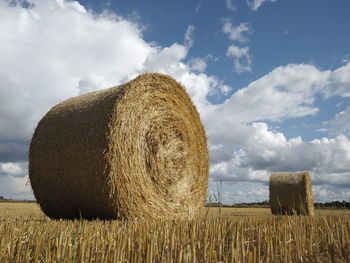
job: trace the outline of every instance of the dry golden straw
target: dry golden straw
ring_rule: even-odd
[[[210,208],[209,218],[199,217],[193,220],[176,220],[149,222],[141,220],[123,221],[115,220],[111,221],[63,220],[52,221],[42,215],[36,208],[35,204],[5,203],[0,203],[0,263],[125,263],[129,262],[138,263],[288,263],[350,263],[350,210],[321,210],[317,211],[318,216],[312,217],[289,216],[283,217],[275,217],[266,215],[266,208],[224,208],[225,216],[218,217],[218,208]],[[237,209],[242,214],[237,216]]]
[[[271,210],[273,214],[278,214],[291,215],[295,214],[302,215],[307,215],[314,216],[314,207],[312,193],[312,189],[311,180],[308,172],[299,172],[297,173],[275,173],[270,176],[270,184],[269,188],[270,194],[270,200]]]
[[[43,211],[52,218],[94,218],[111,219],[122,218],[126,219],[137,218],[150,220],[163,219],[193,218],[204,204],[208,182],[208,162],[207,139],[197,111],[183,87],[171,77],[160,74],[144,74],[129,82],[109,89],[90,93],[66,100],[52,108],[39,123],[34,133],[30,147],[29,160],[30,181],[36,198]]]

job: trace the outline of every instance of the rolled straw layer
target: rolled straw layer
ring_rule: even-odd
[[[295,214],[300,215],[314,215],[314,206],[313,201],[311,180],[308,172],[300,172],[296,173],[275,173],[270,176],[269,190],[270,194],[270,203],[272,214],[291,215]]]
[[[30,180],[35,196],[43,211],[52,218],[81,218],[123,219],[138,218],[150,220],[163,219],[192,218],[196,215],[205,200],[208,182],[208,162],[207,139],[197,111],[183,87],[171,77],[160,74],[144,74],[129,82],[109,89],[90,93],[67,100],[53,107],[38,124],[30,144],[29,163]]]

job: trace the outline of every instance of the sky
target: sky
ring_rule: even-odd
[[[222,202],[227,204],[268,200],[268,176],[274,172],[310,171],[315,201],[350,200],[350,18],[350,0],[215,0],[144,1],[140,0],[93,1],[36,0],[24,1],[0,0],[0,196],[15,199],[34,199],[28,180],[28,153],[30,140],[37,123],[51,107],[70,97],[118,85],[144,72],[158,72],[170,75],[184,85],[200,113],[207,134],[210,157],[209,197],[220,192]]]

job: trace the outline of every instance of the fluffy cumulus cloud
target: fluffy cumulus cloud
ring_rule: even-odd
[[[5,163],[0,163],[0,176],[5,176],[9,175],[15,177],[22,177],[25,175],[27,167],[27,163],[25,162],[3,162]]]
[[[337,95],[344,97],[350,97],[350,62],[347,62],[345,65],[331,72],[331,73],[328,80],[329,82],[328,87],[327,85],[324,89],[324,96],[329,97]]]
[[[28,181],[28,177],[27,175],[23,177],[14,177],[9,175],[7,176],[0,176],[0,195],[8,199],[33,200],[34,200],[34,196],[31,190],[31,188]]]
[[[204,59],[200,58],[196,57],[198,58],[193,58],[189,61],[191,70],[200,72],[204,72],[205,71],[207,66],[207,62]]]
[[[214,62],[218,61],[218,58],[210,54],[207,55],[203,57],[196,57],[190,58],[187,62],[190,67],[191,70],[194,71],[201,72],[205,72],[207,67],[210,62]]]
[[[198,59],[186,64],[188,52],[193,44],[194,26],[189,26],[185,32],[183,43],[175,43],[166,48],[144,41],[142,33],[143,25],[130,21],[119,15],[107,11],[97,14],[90,12],[77,2],[56,0],[42,1],[0,1],[0,115],[1,123],[7,125],[0,125],[0,159],[1,165],[0,176],[2,188],[13,189],[27,177],[27,155],[30,139],[37,122],[52,106],[67,98],[88,92],[110,87],[128,80],[141,73],[157,71],[172,75],[179,81],[186,85],[190,94],[200,110],[204,112],[211,106],[206,97],[228,88],[215,77],[204,74],[206,63]],[[8,190],[0,189],[8,195],[13,196]],[[19,174],[15,173],[19,168],[22,167]],[[23,196],[22,192],[17,195]]]
[[[250,122],[260,120],[271,120],[276,121],[287,118],[294,117],[301,117],[312,114],[316,114],[319,110],[313,105],[315,98],[315,93],[325,91],[324,88],[328,85],[330,76],[332,75],[330,71],[321,71],[314,66],[301,64],[291,64],[286,66],[276,68],[271,72],[234,93],[223,105],[218,108],[225,116],[231,113],[235,113],[233,118],[241,122]]]
[[[1,125],[0,132],[0,153],[2,158],[20,161],[25,160],[26,156],[18,152],[25,152],[22,146],[28,142],[37,121],[50,107],[62,100],[83,92],[104,88],[122,81],[131,73],[141,69],[144,61],[154,48],[143,40],[140,27],[136,24],[129,22],[114,14],[93,15],[76,2],[50,1],[34,1],[31,7],[27,8],[23,7],[17,2],[0,1],[0,15],[2,19],[0,26],[0,118],[5,125]],[[12,145],[18,155],[13,157]]]
[[[248,41],[248,37],[245,35],[252,33],[252,30],[250,25],[248,24],[250,23],[241,23],[237,26],[232,25],[231,21],[225,20],[224,24],[222,29],[224,33],[228,34],[229,38],[233,41],[237,41],[238,42],[243,43]]]
[[[260,6],[265,2],[275,2],[278,0],[247,0],[248,5],[252,10],[257,11]]]
[[[339,199],[341,195],[348,195],[350,171],[346,164],[350,163],[349,120],[349,107],[329,121],[328,127],[341,127],[333,137],[319,140],[305,141],[299,137],[287,139],[285,135],[270,128],[266,122],[281,122],[289,118],[297,118],[318,113],[319,109],[315,105],[316,94],[326,99],[332,96],[350,97],[349,62],[335,70],[321,70],[312,65],[294,64],[279,67],[257,80],[235,92],[220,105],[211,103],[211,97],[226,96],[231,89],[218,78],[205,73],[208,62],[216,59],[211,56],[190,58],[189,53],[194,43],[195,28],[191,26],[184,30],[184,39],[165,47],[144,41],[142,34],[142,26],[114,13],[93,14],[78,3],[55,0],[41,1],[35,0],[25,7],[19,2],[0,1],[0,121],[0,195],[12,198],[34,198],[27,183],[28,145],[35,126],[40,119],[52,106],[69,97],[113,86],[128,80],[143,72],[159,72],[169,74],[184,84],[200,112],[207,131],[211,156],[211,186],[220,181],[232,185],[239,184],[241,188],[236,191],[236,201],[257,201],[267,199],[266,185],[269,173],[275,171],[311,170],[315,187],[315,196],[323,200],[328,196]],[[251,67],[251,56],[247,47],[240,47],[232,44],[226,54],[233,58],[237,72],[249,71]],[[242,42],[247,31],[244,24],[236,27],[227,25],[227,32],[233,41]],[[229,191],[224,190],[226,200],[234,202]],[[254,187],[246,186],[253,183]],[[241,185],[246,185],[243,191]]]
[[[329,128],[324,129],[330,134],[333,135],[345,134],[349,136],[350,136],[350,106],[348,106],[345,110],[340,112],[331,120],[325,123]]]
[[[327,192],[334,191],[332,195],[338,199],[346,199],[350,197],[349,195],[342,195],[347,191],[337,193],[334,189],[350,189],[350,170],[347,165],[350,161],[350,142],[348,138],[342,135],[332,139],[326,138],[309,141],[303,141],[301,137],[298,137],[287,140],[283,134],[269,130],[265,123],[253,123],[243,128],[246,133],[242,142],[238,140],[241,138],[236,138],[238,144],[227,146],[221,143],[218,148],[212,147],[211,152],[214,164],[210,167],[213,182],[223,181],[230,184],[242,182],[250,182],[255,183],[259,182],[266,186],[270,172],[291,171],[310,171],[312,176],[313,185],[316,186],[316,192],[322,189],[328,189]],[[321,194],[316,194],[316,200],[329,200],[330,196],[326,196]],[[239,150],[234,150],[233,146],[239,147]],[[235,137],[237,131],[231,131]],[[267,194],[262,200],[267,199]]]
[[[228,48],[226,54],[228,57],[232,57],[234,62],[234,71],[238,73],[248,72],[252,70],[251,66],[252,62],[252,56],[250,53],[250,48],[247,46],[241,47],[235,44],[231,44]],[[228,19],[224,19],[224,24],[222,28],[223,32],[227,34],[230,40],[241,44],[246,42],[249,40],[247,34],[253,33],[251,27],[248,23],[241,23],[237,26],[232,25],[232,24]]]
[[[287,140],[283,134],[269,130],[267,124],[259,122],[250,124],[246,130],[250,133],[247,140],[241,142],[240,149],[232,152],[225,158],[220,158],[216,164],[212,166],[213,177],[220,178],[226,174],[228,180],[245,180],[265,182],[268,180],[267,171],[271,172],[286,171],[313,171],[314,175],[315,183],[327,183],[343,185],[346,184],[350,187],[350,183],[349,179],[350,173],[347,165],[350,160],[350,142],[347,137],[342,135],[331,139],[327,138],[317,139],[307,142],[303,141],[301,137],[298,137]],[[213,151],[213,157],[218,153]]]
[[[232,57],[234,62],[234,71],[238,73],[248,72],[252,70],[251,66],[252,62],[252,56],[251,56],[249,47],[240,47],[233,44],[231,44],[228,49],[226,54],[228,57]]]
[[[4,162],[0,164],[0,195],[7,198],[20,199],[34,199],[30,186],[28,182],[27,168],[28,162]]]
[[[207,64],[204,59],[197,58],[191,59],[186,64],[184,61],[188,54],[189,50],[193,44],[192,35],[194,28],[190,25],[186,31],[184,43],[183,44],[175,43],[168,47],[155,49],[146,59],[143,66],[143,72],[158,72],[168,74],[172,76],[184,85],[192,99],[203,116],[205,116],[214,106],[208,101],[208,97],[224,90],[228,90],[228,86],[224,85],[219,79],[214,76],[209,76],[203,73]]]
[[[326,185],[317,185],[313,186],[313,195],[315,200],[326,202],[335,201],[333,200],[338,200],[343,201],[341,200],[349,201],[350,197],[350,188],[347,186],[344,187],[340,186],[336,186],[330,185],[324,184]]]
[[[314,105],[316,94],[326,97],[338,87],[338,83],[349,85],[338,72],[348,68],[347,64],[333,71],[328,70],[322,71],[312,65],[298,64],[292,64],[276,69],[234,93],[230,98],[210,112],[205,120],[209,139],[212,164],[211,169],[211,177],[214,182],[223,181],[230,184],[241,182],[259,182],[266,185],[270,173],[281,171],[302,171],[306,170],[311,172],[313,183],[318,186],[316,190],[316,200],[329,200],[323,193],[335,191],[332,196],[337,199],[350,197],[347,191],[336,191],[337,187],[350,188],[350,170],[348,166],[350,159],[350,142],[348,137],[349,131],[349,107],[335,116],[329,123],[337,132],[333,138],[327,138],[305,141],[300,137],[288,139],[282,133],[271,130],[263,120],[279,122],[289,118],[296,118],[314,114],[320,110]],[[348,93],[338,92],[338,96],[346,97]]]
[[[228,192],[224,195],[224,200],[229,203],[248,203],[250,202],[268,200],[268,189],[265,187],[256,187],[252,186],[254,187],[250,187],[250,189],[246,191],[243,191],[239,190],[233,195]],[[231,201],[233,202],[228,202]]]
[[[219,182],[214,189],[209,189],[208,196],[208,201],[213,202],[220,202],[226,204],[244,203],[255,202],[260,202],[268,199],[269,194],[268,189],[264,184],[264,186],[258,183],[244,182],[240,182],[239,185],[231,185],[229,189]]]
[[[344,76],[337,73],[350,67],[350,62],[333,71],[329,70],[322,71],[313,65],[307,64],[291,64],[277,68],[246,86],[240,89],[236,92],[222,104],[217,106],[206,119],[209,121],[219,121],[221,125],[227,126],[231,125],[235,126],[238,123],[250,123],[256,121],[266,121],[266,120],[278,122],[291,118],[297,118],[316,114],[320,111],[314,104],[317,94],[326,98],[332,93],[338,96],[344,97],[348,97],[347,91],[339,91],[338,88],[340,84],[350,90],[350,80],[344,80]],[[339,113],[331,123],[335,126],[343,126],[346,133],[349,117],[348,108],[343,112]]]

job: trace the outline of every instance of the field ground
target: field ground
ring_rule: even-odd
[[[25,220],[32,219],[38,219],[49,220],[41,211],[39,206],[35,203],[31,202],[0,202],[0,220],[9,219],[9,218],[16,219],[21,219]],[[223,207],[219,209],[218,207],[207,207],[202,210],[201,213],[203,217],[209,216],[210,217],[216,217],[220,216],[225,217],[250,216],[272,216],[269,208],[239,208]],[[346,215],[350,216],[350,209],[318,209],[314,211],[316,216],[323,216],[332,215],[337,216],[342,215]]]
[[[238,208],[224,207],[222,208],[221,209],[221,216],[225,217],[246,216],[272,216],[270,209],[271,208]],[[350,216],[350,210],[348,209],[337,209],[339,210],[331,209],[318,209],[316,210],[315,211],[315,216],[337,215],[346,215]],[[215,217],[220,216],[220,209],[216,207],[211,207],[208,214],[212,217]],[[205,215],[208,209],[209,208],[203,208],[205,209],[201,213]]]
[[[316,216],[312,217],[298,216],[272,216],[268,208],[204,208],[200,217],[190,221],[147,222],[139,221],[120,222],[122,221],[51,220],[44,215],[36,203],[24,203],[0,202],[0,263],[76,262],[190,262],[350,262],[350,210],[316,210]]]

